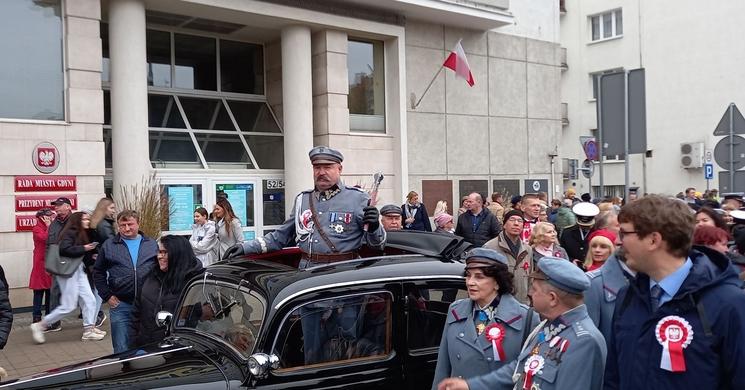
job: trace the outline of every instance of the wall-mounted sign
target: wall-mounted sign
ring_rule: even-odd
[[[16,232],[27,232],[32,231],[37,222],[37,218],[33,215],[16,215],[15,219],[16,221]]]
[[[47,142],[43,142],[35,145],[32,155],[32,160],[34,165],[39,172],[46,174],[54,172],[59,165],[60,160],[59,152],[54,144]]]
[[[76,176],[15,176],[14,180],[16,192],[55,192],[76,191]]]
[[[35,212],[44,207],[53,208],[51,202],[61,196],[66,197],[71,201],[73,210],[77,209],[77,194],[35,194],[31,195],[15,195],[15,212],[33,211]]]

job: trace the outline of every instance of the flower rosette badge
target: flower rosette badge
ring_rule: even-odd
[[[543,357],[539,355],[531,355],[526,361],[524,365],[525,375],[523,386],[523,390],[529,390],[532,388],[533,380],[534,375],[540,371],[543,368],[545,361]]]
[[[486,327],[485,331],[486,339],[492,343],[494,358],[495,361],[505,361],[506,357],[503,346],[503,341],[505,333],[505,329],[503,325],[499,323],[493,323]]]
[[[663,317],[657,324],[655,331],[656,338],[663,348],[661,357],[660,368],[672,372],[685,372],[686,368],[683,350],[693,341],[693,330],[689,323],[684,319],[678,316],[670,316]]]

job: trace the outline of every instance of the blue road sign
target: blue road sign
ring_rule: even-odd
[[[705,163],[707,164],[704,164],[704,177],[706,180],[710,180],[714,178],[713,164],[709,163]]]

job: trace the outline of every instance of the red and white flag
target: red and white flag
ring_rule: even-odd
[[[450,54],[443,64],[443,66],[455,71],[457,77],[465,79],[469,86],[474,86],[474,79],[463,48],[461,44],[461,40],[459,40]]]

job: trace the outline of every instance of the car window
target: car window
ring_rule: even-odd
[[[463,283],[448,285],[430,285],[405,283],[407,314],[407,345],[410,350],[419,350],[431,348],[439,348],[449,306],[453,301],[468,297]]]
[[[392,299],[391,294],[386,291],[326,299],[305,304],[292,311],[283,322],[273,351],[280,358],[280,370],[292,370],[336,364],[353,360],[375,359],[387,356],[391,353],[392,323],[391,305]]]
[[[223,340],[233,348],[246,357],[250,356],[255,344],[256,335],[258,335],[264,315],[264,305],[260,299],[242,288],[239,290],[237,286],[208,280],[204,283],[196,283],[190,287],[176,315],[176,328],[187,328],[192,329],[215,336]]]

